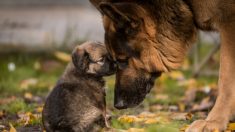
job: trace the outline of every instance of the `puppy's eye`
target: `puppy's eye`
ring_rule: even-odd
[[[101,58],[97,61],[97,64],[102,65],[104,64],[105,60],[105,58],[103,57]]]

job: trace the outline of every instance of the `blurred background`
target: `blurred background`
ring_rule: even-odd
[[[74,46],[88,40],[95,40],[103,42],[104,38],[104,33],[101,16],[97,10],[86,0],[0,0],[0,131],[21,132],[37,132],[42,131],[41,120],[41,113],[43,105],[47,95],[52,89],[67,64],[70,60],[70,52]],[[217,88],[217,84],[219,61],[219,34],[213,33],[200,32],[197,43],[191,49],[180,70],[164,74],[160,79],[156,80],[155,86],[142,104],[136,108],[127,110],[118,111],[113,106],[113,88],[115,81],[115,76],[107,77],[107,107],[109,112],[112,116],[111,125],[118,130],[123,131],[151,131],[155,132],[157,130],[164,132],[184,131],[188,124],[194,120],[200,118],[205,118],[206,114],[211,108],[215,100]]]

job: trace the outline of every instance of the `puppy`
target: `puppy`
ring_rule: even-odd
[[[80,46],[76,47],[72,53],[72,62],[68,64],[67,68],[57,83],[55,87],[48,97],[45,104],[42,115],[43,124],[47,132],[86,132],[97,131],[95,126],[108,126],[105,114],[106,114],[105,89],[104,88],[105,83],[103,77],[103,76],[107,76],[115,73],[115,64],[111,62],[108,56],[105,46],[97,42],[86,42]]]

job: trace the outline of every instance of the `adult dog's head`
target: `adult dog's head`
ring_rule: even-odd
[[[113,59],[118,63],[118,71],[116,75],[115,96],[115,108],[122,109],[135,106],[142,102],[146,95],[152,87],[156,78],[161,75],[162,72],[167,72],[180,66],[183,59],[188,48],[195,39],[196,34],[196,30],[194,25],[192,13],[186,3],[181,0],[149,0],[145,1],[141,0],[91,0],[91,1],[103,15],[103,21],[105,32],[105,43],[108,50]]]

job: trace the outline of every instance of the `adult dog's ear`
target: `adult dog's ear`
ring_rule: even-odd
[[[89,0],[91,4],[97,8],[99,11],[99,4],[103,1],[105,0]]]
[[[82,72],[86,71],[87,67],[88,69],[89,59],[89,55],[85,50],[80,48],[76,48],[72,53],[72,61],[74,65],[76,68],[77,69],[80,71],[84,71]]]
[[[135,10],[137,9],[137,5],[130,3],[124,3],[126,2],[120,3],[115,3],[105,2],[101,2],[99,6],[100,11],[105,15],[109,17],[119,28],[121,28],[125,26],[133,27],[131,28],[136,28],[139,24],[137,20],[135,20],[126,14],[128,11],[129,10]]]

